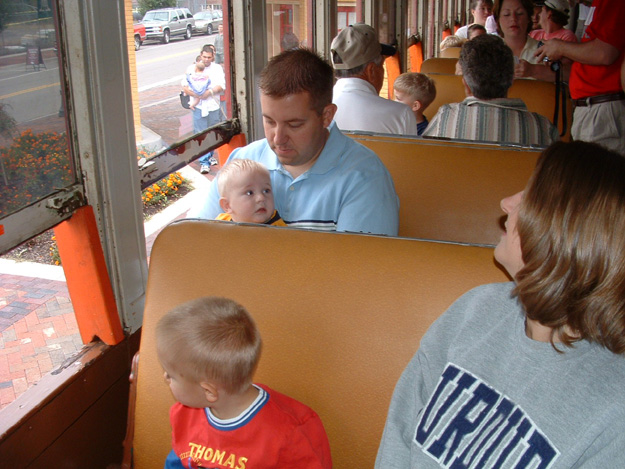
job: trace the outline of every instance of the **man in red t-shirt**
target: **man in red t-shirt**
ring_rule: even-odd
[[[563,56],[574,61],[570,69],[569,87],[575,108],[573,125],[571,131],[572,136],[575,140],[594,141],[625,156],[625,93],[620,86],[621,66],[625,53],[625,35],[621,30],[625,16],[625,2],[621,0],[594,0],[586,21],[586,29],[580,44],[553,39],[547,42],[535,52],[539,59],[560,60]],[[564,67],[566,77],[568,67]]]

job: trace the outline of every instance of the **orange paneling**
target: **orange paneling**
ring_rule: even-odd
[[[67,281],[68,289],[83,342],[87,343],[97,337],[108,345],[114,345],[123,340],[124,336],[114,296],[107,269],[92,206],[84,206],[75,211],[71,218],[57,225],[54,230],[58,248]]]
[[[408,52],[410,61],[410,72],[420,72],[423,61],[423,45],[421,41],[420,41],[412,45],[408,48]]]
[[[220,166],[223,166],[234,149],[241,147],[246,145],[246,139],[244,134],[238,134],[233,136],[231,140],[226,144],[222,145],[218,150],[219,162]]]
[[[401,70],[399,57],[399,53],[396,53],[394,56],[386,58],[385,62],[387,71],[388,79],[388,99],[394,99],[394,92],[393,94],[394,86],[394,82],[397,77],[401,74]]]

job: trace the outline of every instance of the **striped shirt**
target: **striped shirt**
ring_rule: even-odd
[[[544,147],[555,141],[559,140],[559,135],[557,130],[546,117],[529,111],[521,99],[500,98],[491,100],[480,100],[474,97],[467,97],[460,103],[452,103],[441,106],[424,133],[423,137],[440,137],[506,144],[512,144],[528,146],[532,145]]]

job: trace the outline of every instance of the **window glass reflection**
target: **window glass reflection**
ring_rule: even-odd
[[[311,15],[312,5],[310,0],[293,1],[286,3],[280,1],[270,0],[266,3],[267,12],[266,16],[267,20],[268,50],[268,59],[283,51],[299,47],[308,47],[312,42],[312,22]]]
[[[193,135],[232,117],[230,92],[231,88],[229,38],[227,11],[223,7],[227,2],[212,2],[202,5],[198,2],[192,2],[188,8],[177,8],[185,17],[184,21],[193,21],[192,35],[188,37],[184,34],[172,34],[167,41],[153,33],[159,21],[157,13],[142,5],[131,11],[131,0],[127,0],[127,29],[133,28],[133,35],[145,27],[147,35],[138,48],[129,41],[130,70],[133,93],[137,102],[135,109],[136,125],[136,137],[139,156],[154,155]],[[185,94],[192,95],[189,91],[194,93],[203,92],[204,99],[200,102],[182,100]],[[196,69],[196,64],[201,63],[202,70]],[[203,82],[197,81],[203,76],[207,78]]]
[[[0,219],[49,195],[75,182],[75,173],[67,137],[64,103],[62,92],[54,14],[45,2],[2,2],[0,14],[0,150]]]
[[[360,22],[364,22],[363,16],[364,6],[364,1],[360,0],[346,0],[337,2],[337,34],[343,29],[348,26]]]

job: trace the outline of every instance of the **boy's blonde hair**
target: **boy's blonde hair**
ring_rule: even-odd
[[[218,188],[220,196],[225,197],[229,187],[229,183],[234,179],[242,174],[248,174],[256,172],[260,172],[265,174],[270,177],[269,172],[265,166],[261,163],[253,160],[245,159],[236,159],[231,161],[220,170],[217,182],[218,182]]]
[[[244,307],[232,300],[218,297],[202,297],[178,306],[167,313],[157,324],[156,333],[157,354],[162,363],[173,370],[180,371],[190,380],[198,383],[211,381],[221,386],[229,393],[237,393],[243,391],[251,382],[260,357],[262,343],[260,335],[252,318]]]
[[[453,47],[462,47],[462,45],[467,41],[464,39],[454,35],[450,35],[445,38],[440,44],[439,48],[441,51],[448,48]]]
[[[434,81],[431,78],[424,74],[412,72],[410,73],[404,73],[398,76],[394,83],[394,89],[409,96],[414,101],[420,101],[423,110],[432,103],[436,96],[436,89]]]
[[[199,71],[199,72],[203,72],[205,69],[205,65],[201,60],[195,63],[195,69]]]

